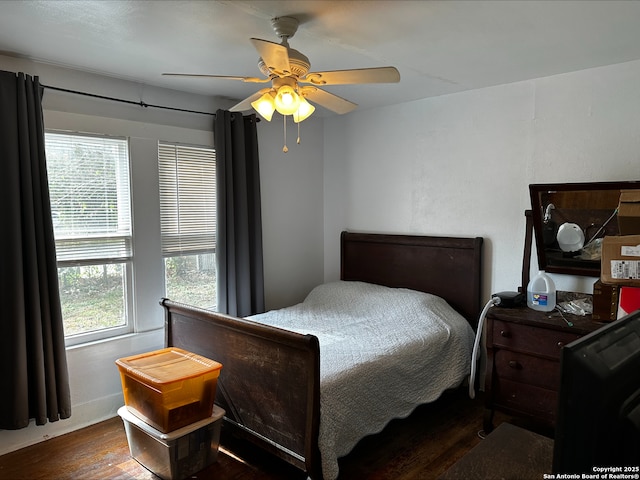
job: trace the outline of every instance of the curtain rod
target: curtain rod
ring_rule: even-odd
[[[148,104],[142,101],[137,102],[113,97],[105,96],[84,92],[40,84],[43,88],[62,92],[80,95],[107,100],[130,104],[137,105],[141,107],[148,108],[148,107],[168,110],[198,114],[207,115],[215,117],[216,113],[205,112],[158,105],[152,104]]]

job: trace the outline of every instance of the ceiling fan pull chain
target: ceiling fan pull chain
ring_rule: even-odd
[[[284,141],[283,152],[286,153],[288,152],[288,148],[286,144],[286,115],[283,115],[284,129]]]
[[[300,136],[300,123],[302,122],[298,122],[297,125],[298,133],[297,140],[297,144],[299,144],[301,143]]]

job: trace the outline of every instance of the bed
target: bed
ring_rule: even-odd
[[[473,333],[481,307],[482,238],[439,237],[341,232],[341,280],[314,289],[302,304],[278,311],[273,320],[270,313],[246,318],[237,318],[162,299],[165,312],[166,345],[180,347],[223,363],[215,401],[226,411],[224,427],[306,472],[312,478],[329,480],[338,477],[337,458],[350,450],[360,437],[379,431],[390,419],[406,417],[418,404],[435,400],[445,389],[458,387],[468,370]],[[308,320],[303,320],[302,305],[330,295],[347,290],[346,286],[370,291],[384,303],[388,289],[402,293],[401,306],[426,298],[435,303],[439,315],[451,317],[459,329],[461,318],[467,333],[455,345],[464,344],[464,353],[453,352],[454,363],[449,358],[441,364],[462,363],[454,374],[446,370],[434,380],[435,390],[405,394],[404,389],[421,383],[401,369],[414,363],[396,344],[383,354],[381,367],[365,376],[361,371],[346,375],[332,367],[331,348],[343,349],[341,332],[326,329],[316,334],[306,333],[310,323],[318,319],[317,313]],[[358,334],[343,333],[359,339],[369,347],[392,335],[374,330],[366,334],[369,324],[363,323]],[[363,406],[347,403],[353,411],[338,411],[335,396],[351,399],[360,389],[365,389]],[[371,416],[374,422],[362,428],[348,423],[349,416],[356,419]],[[410,351],[427,344],[417,331],[411,334]],[[410,331],[407,324],[394,323],[396,332]],[[399,401],[399,405],[388,399],[386,390]],[[336,384],[336,376],[344,378],[340,384]],[[446,349],[435,354],[442,358]],[[414,366],[414,375],[422,370]]]

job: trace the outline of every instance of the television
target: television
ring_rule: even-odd
[[[640,309],[607,325],[565,346],[561,353],[561,373],[552,467],[554,473],[571,474],[612,473],[611,469],[617,469],[616,473],[639,474],[640,458]]]

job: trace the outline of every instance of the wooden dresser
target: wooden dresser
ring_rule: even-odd
[[[570,327],[558,312],[538,312],[527,307],[515,308],[492,307],[488,312],[485,325],[487,347],[486,408],[483,428],[488,434],[493,428],[493,413],[496,408],[513,415],[526,417],[549,427],[554,427],[557,405],[557,394],[560,382],[560,353],[563,346],[600,327],[605,324],[593,322],[591,315],[583,316],[565,315],[565,318],[574,325]]]

